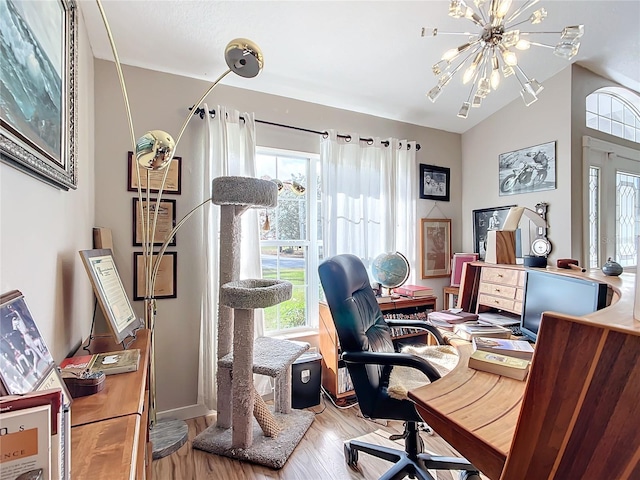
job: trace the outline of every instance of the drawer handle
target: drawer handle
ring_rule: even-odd
[[[499,292],[502,291],[498,288],[495,288],[494,290],[495,292]]]
[[[496,275],[501,278],[503,277],[503,274],[499,273]]]
[[[494,303],[499,304],[500,302],[500,301],[496,299],[495,298]]]

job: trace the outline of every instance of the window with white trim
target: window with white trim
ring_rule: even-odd
[[[293,285],[293,295],[289,301],[264,309],[266,335],[274,335],[317,327],[319,293],[320,289],[317,271],[322,245],[319,218],[320,205],[319,166],[317,155],[258,147],[256,153],[256,177],[275,181],[279,188],[277,208],[260,210],[260,242],[263,277],[290,281]]]
[[[619,88],[606,87],[595,91],[586,97],[586,126],[593,129],[638,143],[640,143],[640,113],[633,103],[637,103],[632,94]]]

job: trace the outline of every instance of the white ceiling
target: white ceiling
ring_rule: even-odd
[[[472,109],[467,120],[455,116],[470,90],[457,77],[452,80],[434,105],[424,95],[437,82],[430,67],[439,60],[444,51],[459,45],[464,37],[444,36],[421,38],[421,27],[438,27],[442,31],[477,31],[470,21],[448,17],[448,0],[418,1],[236,1],[102,0],[122,63],[212,81],[225,71],[224,48],[231,39],[243,36],[254,41],[264,50],[265,68],[257,78],[246,79],[231,75],[222,80],[225,84],[449,131],[463,133],[519,96],[520,85],[513,77],[504,79],[498,90],[487,97],[480,109]],[[571,1],[543,0],[538,4],[548,11],[546,22],[528,29],[558,31],[568,25],[585,24],[585,32],[576,61],[591,70],[640,92],[640,1]],[[543,82],[568,66],[568,62],[557,57],[548,49],[533,47],[525,52],[518,52],[519,64],[528,76]],[[79,4],[87,26],[94,57],[114,60],[95,0],[80,0]],[[537,38],[554,45],[559,35],[544,35]]]

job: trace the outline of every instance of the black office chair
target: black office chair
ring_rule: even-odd
[[[404,421],[404,433],[396,438],[405,438],[405,450],[394,449],[355,440],[344,442],[345,459],[350,468],[357,469],[359,451],[393,462],[394,466],[383,475],[379,480],[394,480],[406,477],[433,480],[427,469],[461,470],[460,479],[480,479],[478,470],[463,458],[433,456],[424,452],[417,424],[423,421],[411,400],[400,400],[389,396],[387,389],[392,366],[405,366],[419,369],[432,381],[437,381],[441,376],[427,360],[411,354],[395,353],[390,332],[390,326],[424,327],[442,344],[442,339],[437,329],[421,321],[409,320],[385,320],[374,295],[366,269],[358,257],[345,253],[325,260],[319,267],[319,275],[337,332],[344,361],[350,375],[362,414],[368,418],[396,420]]]

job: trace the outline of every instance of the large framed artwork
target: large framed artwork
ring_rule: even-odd
[[[510,152],[499,155],[499,195],[502,196],[556,189],[556,141],[546,143]]]
[[[0,28],[0,48],[3,52],[1,86],[3,100],[0,104],[0,160],[58,188],[66,190],[77,188],[76,150],[77,40],[76,3],[68,0],[57,0],[42,2],[3,0],[3,24],[12,28]]]
[[[484,260],[486,252],[486,239],[488,230],[501,230],[510,208],[517,205],[509,205],[497,207],[473,210],[473,226],[474,248],[474,252],[479,254],[479,259]]]
[[[423,218],[421,221],[421,252],[422,278],[432,278],[450,276],[451,272],[451,219],[439,219]]]
[[[420,164],[420,198],[443,201],[450,201],[450,168],[430,165]]]

